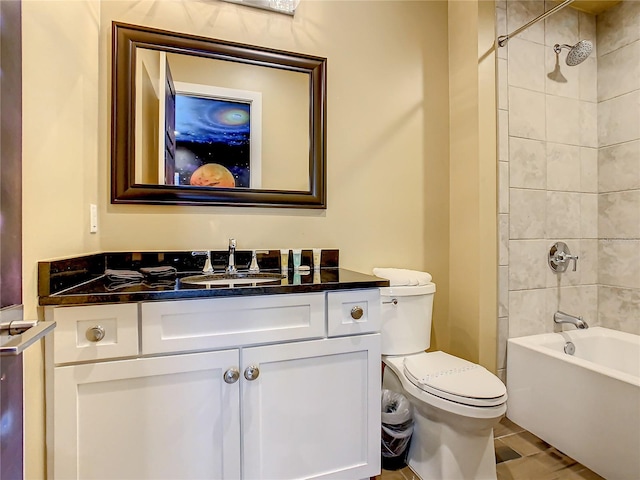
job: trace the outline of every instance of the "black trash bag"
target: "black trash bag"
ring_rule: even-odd
[[[396,470],[406,466],[406,460],[413,431],[413,420],[411,406],[409,400],[401,394],[383,388],[381,397],[382,408],[381,417],[382,423],[381,440],[382,468],[386,470]]]

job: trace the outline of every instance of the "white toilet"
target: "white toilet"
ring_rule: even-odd
[[[413,286],[395,286],[381,288],[382,316],[382,359],[384,364],[383,387],[405,395],[413,406],[414,430],[408,455],[409,466],[424,480],[447,480],[496,479],[496,469],[493,430],[505,413],[507,396],[505,385],[494,375],[483,367],[440,351],[425,353],[430,344],[433,299],[435,292],[435,283]]]

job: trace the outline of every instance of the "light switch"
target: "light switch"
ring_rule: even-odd
[[[97,233],[98,229],[98,220],[97,205],[93,204],[90,204],[90,233]]]

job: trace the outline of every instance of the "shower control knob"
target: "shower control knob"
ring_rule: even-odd
[[[356,320],[357,320],[361,319],[364,313],[363,308],[359,306],[356,306],[352,308],[350,313],[352,318]]]
[[[101,325],[97,325],[87,329],[86,334],[85,334],[87,339],[91,342],[98,342],[102,340],[105,336],[105,330]]]
[[[550,268],[557,273],[562,273],[566,271],[570,261],[573,261],[573,271],[577,271],[577,262],[579,257],[576,255],[572,255],[566,243],[562,242],[557,242],[551,246],[548,257],[548,263]]]
[[[252,381],[258,378],[260,372],[258,366],[252,365],[246,368],[244,372],[244,376],[247,380]]]
[[[239,377],[240,377],[240,373],[238,369],[234,367],[232,367],[225,371],[224,375],[223,376],[224,381],[228,384],[232,384],[238,381]]]

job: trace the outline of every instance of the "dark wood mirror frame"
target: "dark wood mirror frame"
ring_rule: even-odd
[[[112,108],[111,161],[111,202],[115,204],[165,204],[266,207],[326,208],[326,58],[276,50],[139,26],[113,22],[112,31]],[[251,65],[277,68],[309,74],[309,191],[303,191],[140,184],[135,183],[135,81],[136,47],[236,62]]]

